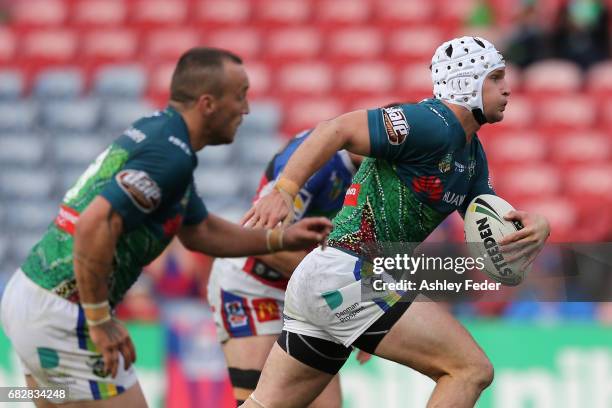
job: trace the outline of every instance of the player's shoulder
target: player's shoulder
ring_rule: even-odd
[[[178,112],[171,108],[168,108],[162,111],[157,111],[136,121],[127,129],[122,133],[123,144],[135,152],[144,153],[157,150],[162,152],[169,157],[184,158],[185,156],[190,157],[195,161],[195,153],[191,148],[187,129],[182,118]]]

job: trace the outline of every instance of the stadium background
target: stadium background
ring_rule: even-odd
[[[610,56],[611,1],[515,0],[394,0],[12,0],[0,0],[0,290],[53,217],[63,193],[107,143],[141,115],[165,104],[170,76],[178,56],[190,46],[207,45],[230,49],[243,57],[251,82],[251,113],[246,119],[233,146],[207,148],[201,154],[195,181],[210,210],[235,220],[247,209],[263,168],[284,138],[321,120],[352,109],[379,106],[394,101],[417,101],[432,94],[428,65],[436,45],[458,34],[482,35],[495,43],[509,59],[508,74],[513,92],[504,122],[479,132],[488,154],[495,190],[517,207],[541,212],[551,219],[554,242],[607,242],[612,236],[612,67]],[[497,379],[478,405],[482,407],[612,407],[612,307],[610,303],[578,303],[518,301],[455,306],[455,310],[493,360]],[[173,245],[134,286],[118,314],[128,321],[137,346],[139,375],[152,406],[174,407],[229,407],[232,400],[205,297],[205,283],[211,260]],[[342,370],[346,407],[422,406],[434,384],[409,370],[375,359],[362,368],[352,361]],[[8,343],[0,331],[0,386],[17,385],[23,381]],[[461,222],[455,216],[434,233],[433,240],[462,239]],[[533,273],[546,273],[555,267],[555,256],[542,256]],[[610,280],[599,283],[610,290]]]

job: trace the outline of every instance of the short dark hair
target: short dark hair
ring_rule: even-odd
[[[170,99],[174,101],[182,103],[196,101],[203,93],[209,93],[219,97],[223,92],[223,83],[222,79],[219,75],[223,67],[224,61],[230,61],[238,64],[242,64],[242,59],[236,55],[228,51],[215,48],[201,47],[197,47],[189,50],[182,55],[179,60],[173,73],[170,88]]]

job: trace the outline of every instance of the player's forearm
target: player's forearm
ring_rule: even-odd
[[[74,240],[73,256],[74,260],[74,270],[80,301],[84,304],[95,304],[106,301],[108,297],[108,282],[113,266],[113,260],[116,244],[122,228],[122,222],[120,217],[110,209],[110,205],[106,202],[102,203],[98,201],[91,204],[94,208],[85,211],[76,225]]]
[[[218,257],[235,257],[253,255],[265,254],[270,252],[266,238],[267,230],[245,228],[225,220],[210,213],[206,220],[196,226],[190,227],[184,227],[179,234],[179,237],[184,246],[190,250],[199,252]]]
[[[260,260],[270,267],[279,272],[286,277],[290,277],[293,272],[306,255],[308,251],[283,251],[272,254],[256,256]]]
[[[289,179],[299,186],[303,186],[308,179],[328,161],[331,159],[336,152],[342,149],[346,142],[344,135],[338,128],[337,123],[333,120],[322,122],[315,128],[310,136],[302,143],[291,157],[282,172],[282,177]]]
[[[367,112],[363,110],[345,114],[329,121],[321,122],[290,158],[282,173],[282,177],[290,180],[300,187],[338,151],[344,149],[359,155],[366,156],[370,154],[370,144],[367,117]]]

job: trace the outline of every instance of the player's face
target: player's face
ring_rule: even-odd
[[[242,65],[231,62],[226,62],[224,68],[224,90],[222,96],[216,99],[216,108],[210,118],[210,125],[214,139],[211,144],[223,144],[232,143],[239,125],[241,124],[243,115],[249,114],[249,106],[247,98],[247,93],[249,86],[248,77]]]
[[[505,77],[505,67],[491,72],[485,79],[483,86],[483,104],[485,117],[489,123],[493,123],[501,121],[504,116],[504,111],[510,95],[510,90]]]

